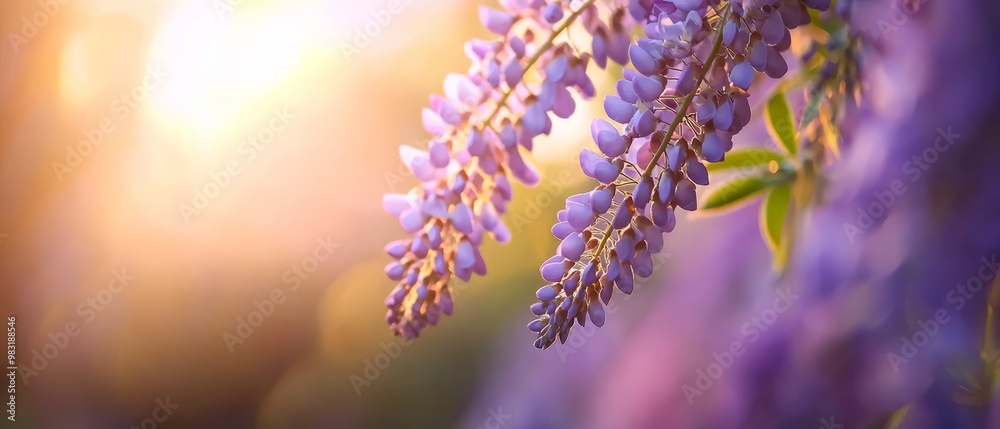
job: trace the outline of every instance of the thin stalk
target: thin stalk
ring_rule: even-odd
[[[642,173],[641,177],[650,176],[654,167],[658,164],[658,161],[665,151],[668,144],[680,123],[686,115],[688,109],[707,75],[711,70],[715,62],[715,58],[722,44],[722,39],[723,33],[721,29],[728,21],[730,13],[728,8],[725,13],[717,23],[714,29],[717,35],[711,50],[708,56],[702,71],[698,77],[693,91],[687,95],[678,110],[677,114],[671,123],[661,143],[654,154],[650,162]],[[613,226],[609,225],[601,241],[595,251],[594,255],[597,256],[601,254],[613,230]]]
[[[553,31],[549,37],[538,49],[535,53],[528,61],[518,82],[522,82],[524,78],[534,65],[541,57],[545,53],[553,46],[556,38],[560,35],[589,7],[594,4],[598,0],[587,0],[583,5],[571,14],[557,27]],[[489,125],[495,120],[501,109],[505,107],[508,100],[518,85],[514,85],[506,90],[485,123]]]

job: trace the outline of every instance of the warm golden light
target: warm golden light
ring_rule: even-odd
[[[248,105],[259,101],[269,91],[288,79],[301,63],[304,45],[307,41],[306,26],[301,24],[310,19],[304,11],[275,5],[226,17],[218,15],[216,11],[195,5],[186,5],[175,9],[165,20],[156,37],[149,59],[150,65],[160,63],[169,76],[162,91],[154,96],[154,103],[159,119],[196,130],[199,145],[214,145],[221,142],[219,132],[232,126],[242,110]]]

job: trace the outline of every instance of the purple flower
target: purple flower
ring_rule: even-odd
[[[456,277],[462,280],[486,273],[486,263],[478,249],[487,235],[502,243],[510,240],[510,232],[501,218],[513,196],[509,176],[531,186],[541,177],[521,152],[532,150],[534,137],[550,133],[552,125],[550,114],[568,118],[576,109],[571,90],[588,99],[597,93],[586,71],[592,54],[577,51],[561,37],[572,23],[579,21],[592,35],[601,35],[607,57],[620,63],[626,62],[631,18],[621,5],[603,22],[597,13],[596,0],[587,0],[574,10],[568,1],[541,1],[505,0],[502,10],[480,7],[479,19],[488,30],[500,36],[496,41],[470,40],[465,51],[473,64],[467,74],[448,74],[444,84],[444,95],[431,95],[429,105],[422,113],[423,126],[433,137],[426,150],[402,145],[400,158],[421,184],[405,194],[387,194],[383,199],[384,210],[396,217],[411,238],[391,242],[385,250],[393,260],[384,268],[387,276],[398,283],[386,300],[386,319],[395,334],[415,338],[425,327],[436,324],[442,314],[452,314],[453,304],[449,283]],[[558,257],[544,264],[540,272],[545,279],[560,279],[573,263],[565,260],[582,258],[591,235],[586,229],[596,219],[589,194],[567,205],[569,221],[553,227],[553,233],[563,240]],[[588,163],[595,178],[611,183],[617,178],[624,165],[593,154]],[[604,137],[609,156],[621,155],[629,141],[608,124],[612,134]],[[607,211],[614,193],[613,188],[596,196],[596,203]],[[540,300],[554,292],[549,285],[538,293]],[[525,75],[537,72],[539,79],[525,83]]]
[[[719,2],[702,0],[631,0],[627,11],[633,16],[650,20],[645,25],[646,35],[627,48],[634,70],[627,70],[616,86],[617,95],[606,95],[604,108],[610,120],[624,125],[620,131],[604,120],[593,121],[591,135],[604,157],[585,149],[579,160],[584,174],[600,182],[584,204],[573,197],[567,202],[568,226],[556,225],[552,231],[563,238],[556,257],[569,262],[552,269],[552,259],[542,266],[543,277],[552,286],[531,309],[544,315],[530,324],[537,336],[534,346],[545,349],[557,339],[565,341],[572,326],[589,318],[596,326],[604,325],[606,315],[601,304],[610,301],[612,284],[628,295],[633,292],[635,275],[644,278],[653,274],[652,255],[663,249],[663,234],[675,229],[677,208],[693,212],[698,207],[697,186],[710,183],[705,163],[722,161],[732,146],[731,135],[740,131],[751,119],[747,92],[754,80],[756,70],[775,78],[787,73],[787,65],[780,53],[789,46],[788,30],[809,21],[804,7],[798,0],[783,0],[780,8],[771,5],[779,0],[744,3],[718,11]],[[606,38],[602,33],[595,35],[595,55],[605,56]],[[585,237],[594,244],[581,251],[581,239]],[[571,278],[573,287],[566,287]]]
[[[536,136],[549,134],[553,126],[551,115],[567,118],[577,110],[571,90],[588,99],[597,93],[586,71],[591,61],[603,69],[609,60],[633,65],[604,100],[605,114],[622,128],[602,120],[594,120],[590,131],[599,151],[584,150],[579,158],[582,172],[600,183],[594,190],[570,197],[551,232],[561,240],[556,256],[542,264],[540,274],[549,284],[540,289],[532,313],[542,317],[528,325],[538,336],[535,346],[548,347],[558,338],[565,341],[573,325],[589,319],[600,327],[607,317],[600,302],[608,303],[613,285],[628,294],[634,290],[634,278],[652,275],[651,255],[663,249],[662,234],[675,228],[675,209],[696,210],[698,186],[710,182],[705,162],[720,162],[732,146],[731,137],[750,121],[749,90],[758,71],[776,79],[789,71],[781,52],[790,47],[790,30],[809,21],[806,6],[829,7],[824,1],[783,0],[724,2],[713,0],[623,0],[611,3],[605,17],[594,1],[501,0],[502,9],[479,8],[479,19],[497,40],[471,40],[465,47],[472,64],[467,74],[449,74],[444,81],[444,95],[432,95],[420,118],[431,137],[426,149],[402,146],[399,155],[420,184],[405,194],[386,195],[382,205],[412,237],[391,242],[385,250],[393,259],[384,269],[389,278],[399,283],[387,299],[387,322],[396,334],[413,337],[454,309],[449,282],[486,274],[486,263],[478,249],[486,237],[505,243],[511,235],[502,218],[513,195],[510,177],[533,186],[541,177],[526,155],[532,150]],[[581,52],[562,36],[576,22],[592,35],[591,52]],[[630,44],[630,35],[638,27],[645,34]]]
[[[515,17],[509,13],[481,6],[479,12],[480,20],[485,27],[494,33],[501,35],[506,35],[515,21]]]

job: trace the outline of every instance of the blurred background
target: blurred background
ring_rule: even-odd
[[[24,427],[106,428],[138,425],[164,397],[181,406],[162,427],[447,427],[457,423],[490,360],[497,334],[514,325],[523,326],[537,278],[537,266],[556,245],[547,231],[564,196],[585,186],[572,154],[587,141],[588,118],[568,123],[536,159],[552,174],[572,168],[574,177],[545,189],[519,190],[525,198],[513,210],[525,217],[511,246],[488,245],[492,276],[469,283],[455,317],[405,350],[372,382],[357,389],[348,376],[365,376],[366,363],[396,341],[385,324],[383,298],[393,284],[382,273],[384,244],[403,233],[395,220],[381,211],[381,193],[407,191],[415,182],[397,156],[399,144],[425,145],[419,112],[447,73],[468,68],[462,45],[472,36],[488,36],[477,20],[475,2],[206,0],[144,1],[73,0],[66,2],[6,1],[2,3],[2,110],[0,114],[0,226],[4,316],[17,315],[19,362],[24,366],[72,322],[80,329],[36,375],[21,375],[17,422]],[[246,340],[225,341],[277,289],[286,296]],[[543,196],[533,211],[524,211],[533,196]],[[367,24],[376,37],[360,35]]]
[[[930,0],[903,24],[893,19],[894,1],[868,2],[860,23],[872,37],[886,36],[880,20],[896,26],[873,65],[872,104],[854,112],[838,177],[851,179],[832,185],[830,209],[805,222],[791,276],[779,281],[795,285],[800,297],[751,343],[744,327],[773,307],[779,280],[771,271],[771,254],[759,236],[754,203],[725,216],[686,216],[669,238],[655,275],[631,297],[619,296],[605,328],[576,330],[568,343],[543,352],[532,349],[528,307],[540,282],[537,268],[557,247],[549,229],[566,196],[589,189],[575,158],[590,143],[589,120],[603,114],[599,101],[584,104],[535,148],[544,183],[534,188],[518,187],[508,220],[514,237],[510,244],[484,246],[490,274],[457,286],[456,313],[414,342],[398,341],[385,326],[383,298],[393,285],[383,274],[385,243],[404,235],[395,219],[381,211],[381,194],[407,191],[415,182],[398,159],[398,146],[425,144],[419,111],[449,72],[466,71],[465,40],[488,36],[477,20],[477,1],[5,0],[0,7],[0,68],[0,314],[17,317],[17,428],[456,428],[834,427],[885,427],[893,415],[903,427],[990,427],[989,410],[961,404],[950,393],[960,386],[938,362],[977,355],[990,326],[983,294],[901,373],[886,358],[915,320],[927,320],[953,288],[1000,248],[996,232],[996,140],[986,127],[995,111],[996,65],[983,57],[995,39],[988,25],[997,7],[968,1],[945,8]],[[951,124],[967,138],[899,203],[877,233],[849,243],[840,225],[899,173],[901,164]],[[685,392],[734,340],[742,340],[748,352],[693,400]],[[762,144],[767,131],[760,125],[741,134],[746,144]],[[599,95],[613,87],[614,77],[593,69]],[[945,80],[947,63],[969,66]]]

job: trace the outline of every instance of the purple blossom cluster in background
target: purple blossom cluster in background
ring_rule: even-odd
[[[622,130],[599,118],[592,125],[593,138],[601,154],[584,149],[579,160],[584,173],[601,183],[591,192],[570,196],[551,232],[562,241],[555,255],[541,266],[541,275],[549,283],[536,291],[539,302],[531,306],[532,313],[540,317],[529,324],[528,329],[539,334],[534,346],[545,349],[558,338],[564,343],[574,323],[584,325],[588,317],[597,327],[605,323],[604,305],[610,301],[615,285],[623,293],[632,294],[636,277],[647,278],[653,273],[652,255],[663,250],[663,234],[672,231],[676,225],[675,208],[693,212],[698,206],[696,186],[710,184],[706,163],[722,162],[733,145],[731,139],[751,121],[749,92],[757,71],[778,79],[789,70],[781,53],[791,46],[790,30],[810,22],[807,6],[827,10],[829,1],[769,0],[735,2],[661,1],[634,3],[630,10],[636,20],[645,22],[645,38],[639,38],[628,50],[633,70],[627,69],[616,87],[617,95],[608,95],[603,102],[608,117],[623,125]]]
[[[388,194],[382,199],[385,210],[394,215],[411,238],[390,242],[384,250],[395,259],[384,268],[387,275],[399,283],[386,300],[386,320],[396,334],[415,338],[425,326],[437,324],[441,314],[451,315],[454,301],[448,285],[454,276],[466,282],[474,274],[485,275],[487,266],[478,248],[486,235],[505,243],[511,234],[501,218],[512,196],[511,178],[532,186],[540,180],[537,171],[522,155],[532,150],[534,138],[552,131],[550,113],[563,118],[572,115],[576,107],[571,90],[588,99],[597,93],[586,69],[593,58],[602,68],[608,58],[621,63],[627,62],[628,31],[634,24],[622,5],[614,5],[605,22],[595,0],[575,1],[505,0],[503,10],[480,8],[480,19],[485,27],[499,36],[497,40],[473,40],[466,45],[466,54],[473,62],[467,74],[451,74],[445,80],[444,96],[434,95],[423,112],[423,127],[433,136],[426,150],[405,146],[400,151],[405,164],[422,183],[406,194]],[[594,35],[594,46],[607,53],[595,58],[559,39],[578,20]]]

